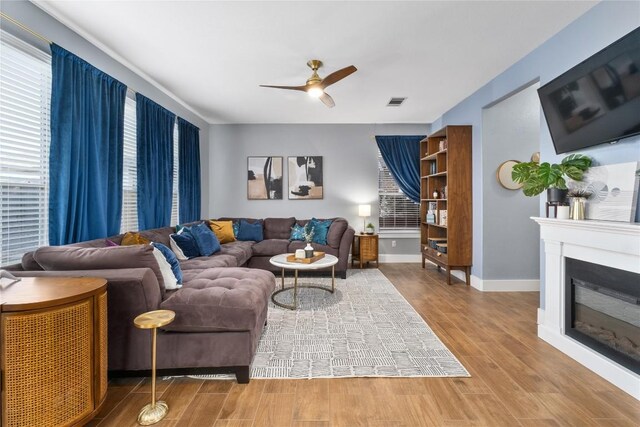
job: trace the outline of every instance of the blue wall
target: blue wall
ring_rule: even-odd
[[[482,150],[491,149],[482,145],[482,109],[487,106],[538,79],[543,85],[631,31],[640,25],[640,2],[602,2],[595,6],[557,34],[432,123],[432,129],[436,130],[448,124],[469,124],[473,126],[473,198],[474,214],[473,253],[474,259],[473,274],[483,279],[483,258],[491,255],[482,253],[483,192],[482,183],[484,174],[494,174],[495,170],[482,170]],[[636,160],[640,160],[640,137],[632,137],[613,145],[602,145],[580,151],[594,158],[597,164],[608,164]],[[557,161],[565,155],[556,155],[543,114],[541,114],[540,133],[540,145],[542,161]],[[508,232],[501,236],[486,236],[488,238],[504,240],[504,245],[518,245],[509,241]],[[544,265],[541,265],[541,303],[544,303]],[[541,197],[540,205],[542,215],[545,199]]]

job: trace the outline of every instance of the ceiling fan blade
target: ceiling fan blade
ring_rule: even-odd
[[[328,75],[322,80],[321,85],[323,89],[337,82],[358,70],[354,65],[349,66],[334,72]]]
[[[259,85],[260,87],[273,88],[283,89],[292,90],[305,91],[307,90],[307,86],[287,86],[267,85]]]
[[[331,108],[335,106],[335,103],[331,96],[329,95],[325,92],[319,98],[327,107]]]

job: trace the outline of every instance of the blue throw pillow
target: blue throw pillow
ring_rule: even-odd
[[[263,230],[262,221],[258,221],[252,224],[245,220],[241,218],[239,225],[237,240],[244,241],[254,241],[259,242],[263,240]]]
[[[178,285],[182,284],[183,277],[179,262],[176,256],[169,247],[160,243],[153,242],[152,245],[160,251],[170,265],[173,273],[176,279]]]
[[[305,239],[305,227],[302,226],[298,224],[295,224],[291,229],[291,234],[289,240],[292,241],[304,241]]]
[[[195,239],[199,252],[200,256],[208,256],[221,250],[221,246],[219,240],[207,224],[201,223],[192,227],[191,228],[191,233]]]
[[[239,223],[238,221],[234,221],[233,220],[232,225],[234,236],[237,239],[238,234],[239,230]]]
[[[313,230],[312,242],[324,245],[327,245],[327,237],[330,225],[332,224],[333,220],[319,220],[313,217],[306,226],[309,232]]]
[[[185,260],[200,256],[198,247],[189,227],[184,227],[180,233],[172,234],[170,236],[172,248],[179,259]]]

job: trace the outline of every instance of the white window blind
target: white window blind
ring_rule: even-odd
[[[20,262],[22,255],[48,243],[49,152],[50,138],[51,56],[46,53],[5,32],[0,30],[0,252],[0,266]]]
[[[179,167],[178,150],[179,134],[177,120],[174,126],[173,143],[173,151],[174,155],[173,170],[172,208],[171,219],[171,225],[175,225],[178,224],[178,181],[178,173]]]
[[[419,205],[413,202],[405,196],[396,183],[382,157],[381,153],[378,150],[378,176],[379,198],[379,230],[390,229],[390,230],[407,229],[417,229],[419,226]]]
[[[124,120],[123,169],[123,198],[121,228],[121,232],[134,231],[138,231],[137,204],[137,163],[136,120],[136,103],[134,99],[128,96],[125,101]]]

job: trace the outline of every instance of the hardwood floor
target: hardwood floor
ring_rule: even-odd
[[[169,415],[158,426],[236,427],[263,426],[277,427],[430,426],[640,426],[640,403],[536,337],[536,311],[539,293],[481,293],[456,280],[453,286],[446,286],[446,277],[432,266],[423,271],[418,264],[386,264],[379,267],[471,373],[471,378],[369,378],[290,380],[252,380],[247,386],[230,381],[204,381],[185,378],[159,381],[158,394],[169,404]],[[138,410],[151,399],[148,379],[119,379],[110,381],[105,408],[90,425],[109,426],[135,426]]]

